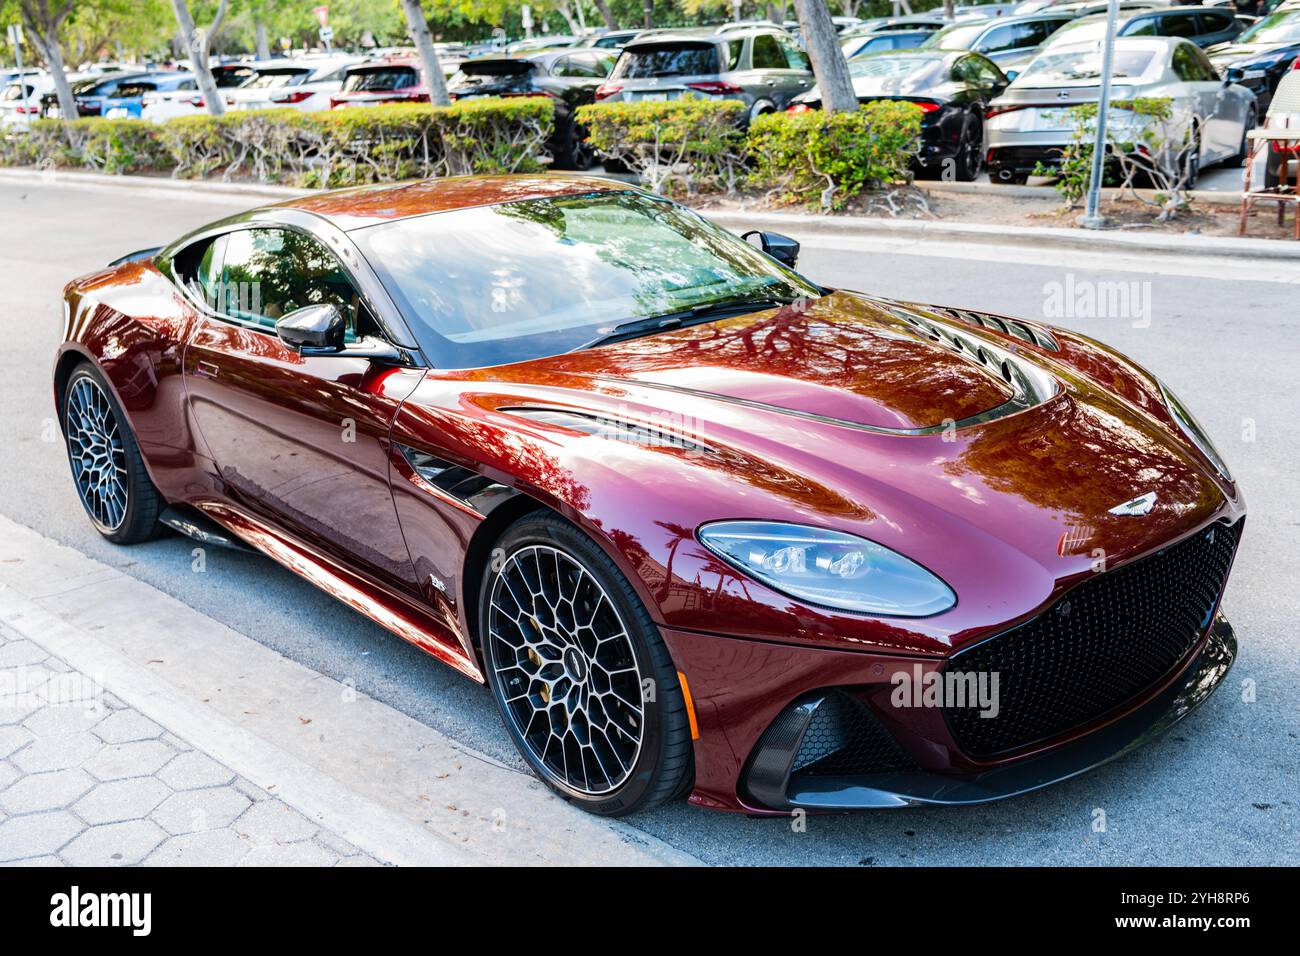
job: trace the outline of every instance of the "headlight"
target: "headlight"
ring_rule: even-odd
[[[785,523],[752,521],[724,521],[703,525],[697,532],[700,541],[722,560],[777,590],[816,605],[869,614],[912,617],[930,616],[955,606],[955,593],[939,578],[911,560],[875,542],[846,533]]]
[[[1183,404],[1164,383],[1157,380],[1168,410],[1186,436],[1210,461],[1222,477],[1230,482],[1234,480],[1226,463],[1215,449],[1204,430]]]

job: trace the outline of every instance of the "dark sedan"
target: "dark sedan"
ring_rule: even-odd
[[[1267,104],[1281,79],[1300,55],[1300,9],[1275,12],[1261,20],[1232,42],[1215,45],[1206,50],[1212,62],[1228,80],[1251,89],[1257,96],[1262,111]]]
[[[916,161],[918,172],[952,177],[965,182],[978,178],[983,164],[983,121],[986,105],[1007,87],[1008,79],[994,63],[982,55],[966,51],[916,50],[910,52],[870,54],[853,59],[849,64],[855,92],[860,102],[882,99],[906,100],[916,103],[923,112],[921,149]],[[821,93],[817,87],[794,100],[791,111],[821,108]]]
[[[548,96],[554,98],[556,127],[551,147],[557,169],[584,170],[591,166],[594,155],[572,117],[576,108],[593,102],[596,89],[608,76],[616,60],[616,54],[602,49],[585,48],[554,50],[520,56],[504,55],[478,58],[464,62],[448,84],[449,95],[455,100],[492,96]]]

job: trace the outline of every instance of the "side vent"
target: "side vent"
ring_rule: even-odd
[[[497,505],[514,494],[513,490],[473,471],[420,450],[398,443],[394,444],[414,472],[423,483],[485,515]]]

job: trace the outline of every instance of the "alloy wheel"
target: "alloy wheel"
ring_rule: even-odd
[[[627,627],[608,594],[581,562],[563,550],[545,545],[524,545],[506,557],[492,585],[488,621],[494,667],[505,712],[534,761],[556,784],[587,797],[610,793],[622,785],[636,766],[643,740],[645,720],[640,671]]]
[[[105,532],[115,532],[125,521],[129,502],[126,457],[121,430],[107,394],[91,377],[81,376],[72,383],[66,403],[65,428],[69,456],[75,483],[83,505],[94,522]]]

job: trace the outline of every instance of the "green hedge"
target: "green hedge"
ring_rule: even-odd
[[[868,102],[852,113],[828,113],[820,111],[763,115],[754,120],[748,132],[748,151],[754,163],[752,185],[771,190],[779,201],[796,202],[838,210],[862,191],[909,179],[909,167],[919,145],[922,111],[911,102],[882,100]]]
[[[82,168],[109,173],[169,171],[176,177],[245,176],[264,182],[289,182],[309,186],[335,186],[433,176],[539,171],[550,161],[546,145],[554,126],[554,108],[549,98],[475,99],[445,107],[403,103],[306,114],[289,109],[232,112],[217,118],[205,115],[173,119],[161,124],[135,119],[38,120],[29,131],[0,138],[0,164]]]
[[[742,101],[690,98],[671,101],[600,104],[580,107],[575,118],[587,129],[587,139],[598,152],[617,161],[639,176],[641,181],[657,192],[734,191],[745,167],[745,136],[740,124],[748,113]]]

